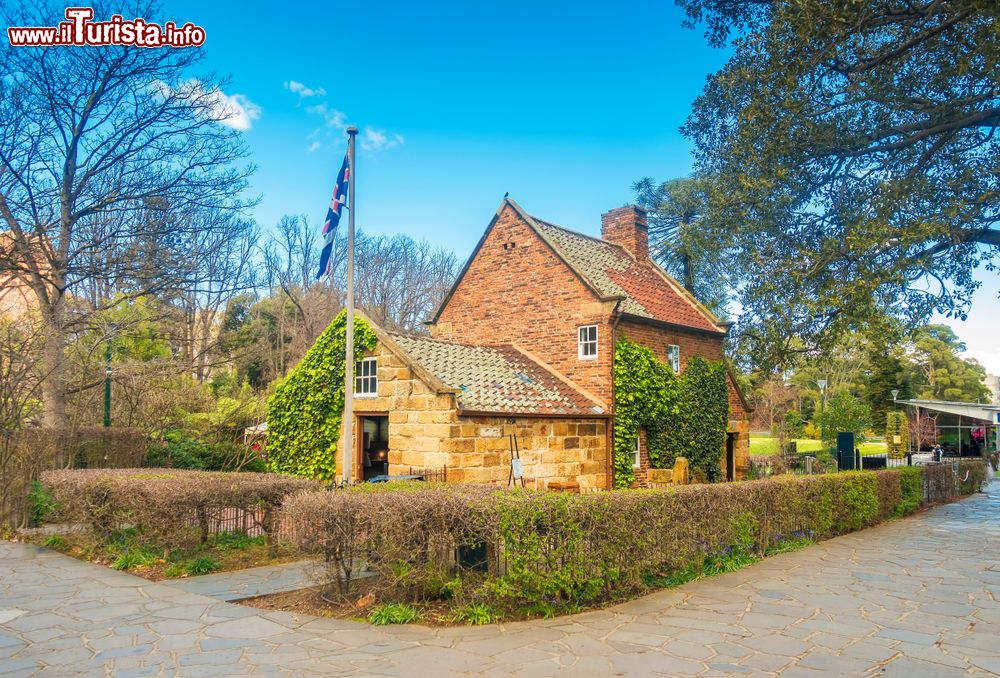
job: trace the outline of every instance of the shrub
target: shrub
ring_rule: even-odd
[[[849,472],[811,476],[784,476],[750,482],[682,487],[668,490],[631,490],[588,494],[552,493],[473,486],[426,486],[413,482],[406,487],[299,493],[289,499],[283,508],[294,545],[325,558],[328,566],[322,583],[348,597],[356,563],[365,562],[378,576],[371,578],[376,598],[384,602],[416,601],[428,598],[451,598],[456,611],[478,602],[497,612],[514,608],[545,614],[628,595],[649,585],[675,585],[694,578],[741,567],[766,554],[799,548],[809,542],[856,530],[908,511],[907,502],[917,497],[911,481],[927,474],[939,498],[956,497],[956,480],[949,465],[926,470],[917,469]],[[985,474],[982,463],[961,472],[957,489],[970,493]],[[486,550],[485,564],[462,558],[463,546]],[[920,481],[918,504],[925,495]]]
[[[910,442],[908,420],[906,413],[901,411],[886,412],[886,433],[885,433],[887,448],[889,456],[893,458],[902,458],[909,448]]]
[[[421,617],[420,612],[412,606],[398,603],[390,603],[373,608],[369,614],[368,619],[369,623],[375,625],[406,624],[419,621]]]
[[[45,522],[46,517],[57,508],[51,494],[38,480],[31,482],[31,489],[28,496],[30,504],[30,519],[32,525],[39,525]]]
[[[309,480],[274,474],[204,472],[170,469],[121,469],[117,470],[87,470],[49,471],[42,474],[42,483],[51,493],[57,507],[52,517],[86,524],[99,533],[107,535],[127,525],[145,541],[176,549],[206,543],[213,526],[221,525],[224,515],[236,509],[246,511],[269,539],[274,532],[276,512],[288,495],[304,489],[318,489],[320,485]]]

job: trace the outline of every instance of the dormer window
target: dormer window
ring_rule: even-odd
[[[667,362],[675,374],[680,374],[680,349],[679,345],[672,344],[667,346]]]
[[[598,325],[587,325],[578,328],[578,357],[582,360],[590,360],[597,359],[598,355]]]

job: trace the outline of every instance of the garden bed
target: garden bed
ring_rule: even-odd
[[[263,535],[252,537],[240,532],[223,532],[214,535],[202,546],[187,550],[152,545],[142,541],[134,528],[114,532],[106,538],[99,537],[89,530],[76,530],[65,532],[28,534],[22,538],[26,542],[58,551],[69,556],[133,574],[152,581],[196,576],[292,562],[302,558],[288,543],[280,542],[269,548]]]

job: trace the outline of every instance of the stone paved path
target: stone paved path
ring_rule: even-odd
[[[362,624],[246,608],[163,584],[157,584],[22,544],[0,543],[0,675],[105,676],[181,675],[188,676],[268,675],[393,676],[612,676],[753,675],[816,676],[821,675],[935,677],[1000,674],[1000,483],[993,482],[990,493],[792,553],[774,557],[741,571],[697,582],[607,609],[559,619],[497,626],[432,629],[417,627],[372,628]]]
[[[252,568],[238,571],[204,575],[195,577],[166,580],[163,584],[186,592],[199,594],[228,602],[264,595],[297,590],[315,585],[313,574],[316,564],[310,560]]]

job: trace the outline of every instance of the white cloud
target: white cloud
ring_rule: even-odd
[[[259,119],[261,114],[261,108],[244,95],[240,94],[227,95],[219,89],[211,93],[214,99],[210,115],[213,119],[217,120],[222,124],[241,131],[246,131],[250,129],[253,121]]]
[[[245,95],[239,93],[230,95],[218,88],[206,90],[199,80],[191,79],[181,83],[176,89],[161,81],[154,82],[153,89],[162,97],[175,96],[182,99],[187,99],[200,109],[203,115],[224,125],[240,131],[250,130],[254,121],[260,118],[262,109]]]
[[[329,107],[325,101],[321,103],[307,108],[307,112],[317,115],[323,118],[327,126],[342,130],[347,127],[347,120],[346,115],[341,111]]]
[[[313,141],[309,146],[307,150],[310,153],[315,151],[319,149],[322,145],[323,144],[319,141]]]
[[[283,83],[284,88],[305,98],[317,96],[324,96],[327,91],[323,88],[311,88],[298,81],[292,80],[288,80]]]
[[[367,126],[363,131],[361,142],[362,148],[369,151],[381,151],[390,149],[404,144],[405,141],[403,136],[399,134],[386,132],[382,130],[378,130]]]

